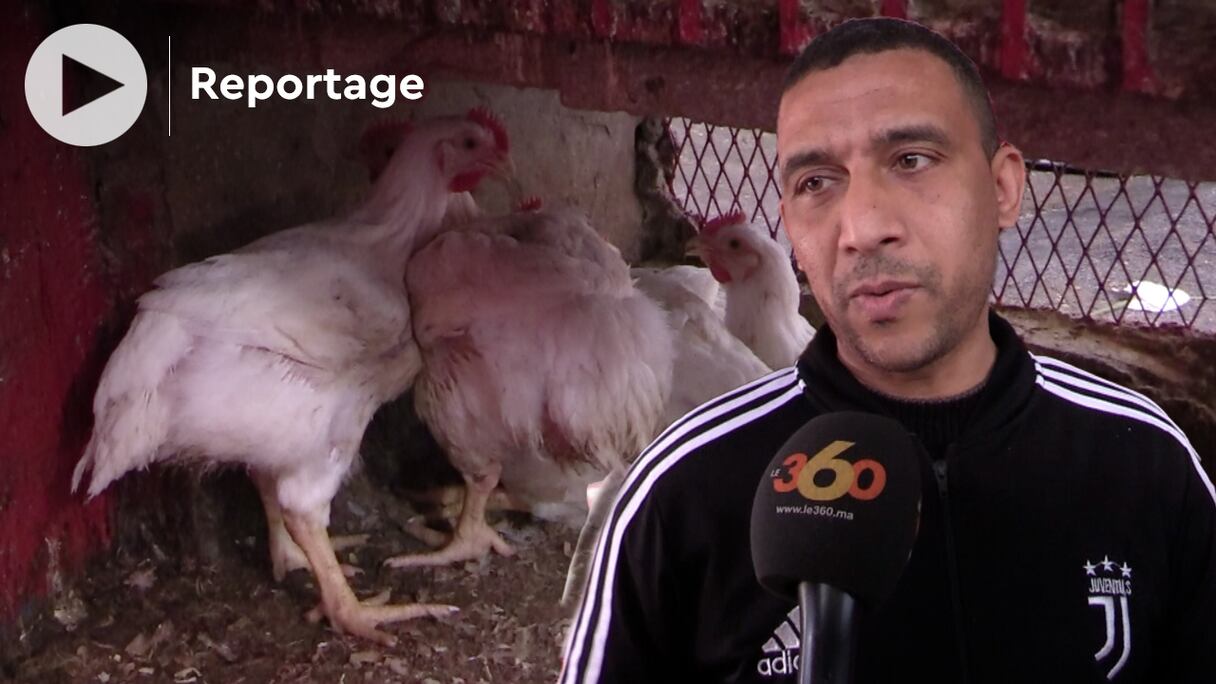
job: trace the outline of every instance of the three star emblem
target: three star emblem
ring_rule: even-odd
[[[1132,578],[1132,569],[1126,562],[1119,564],[1109,559],[1109,555],[1105,555],[1103,560],[1095,564],[1091,562],[1087,559],[1083,567],[1087,576],[1096,576],[1096,569],[1100,566],[1105,572],[1110,572],[1117,568],[1120,572],[1123,578]]]

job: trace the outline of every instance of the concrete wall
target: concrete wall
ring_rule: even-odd
[[[576,110],[563,107],[555,91],[433,80],[430,93],[416,109],[418,116],[458,113],[478,105],[488,105],[501,117],[511,135],[512,149],[521,180],[528,192],[539,194],[548,206],[573,206],[586,211],[597,230],[621,250],[627,260],[636,260],[640,240],[641,210],[633,191],[635,154],[634,149],[635,130],[641,119],[630,114]],[[494,187],[486,187],[477,197],[489,212],[509,210],[504,194]]]

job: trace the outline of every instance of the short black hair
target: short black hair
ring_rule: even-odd
[[[911,21],[882,17],[849,20],[814,38],[790,66],[786,74],[782,92],[782,96],[810,73],[837,67],[849,57],[861,54],[873,54],[899,49],[919,49],[939,58],[950,67],[971,105],[980,129],[981,144],[989,159],[994,155],[999,145],[995,117],[989,96],[976,65],[952,42],[930,29]]]

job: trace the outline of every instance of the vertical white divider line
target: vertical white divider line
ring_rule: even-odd
[[[173,138],[173,38],[170,34],[169,41],[169,138]]]

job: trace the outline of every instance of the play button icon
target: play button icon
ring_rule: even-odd
[[[147,93],[147,78],[143,63],[137,51],[123,36],[108,28],[93,24],[78,24],[58,30],[42,42],[32,56],[26,69],[25,92],[31,113],[45,131],[60,141],[77,146],[95,146],[114,140],[133,124],[142,110]]]
[[[62,115],[66,115],[84,105],[108,94],[124,86],[122,82],[117,81],[65,54],[62,57],[62,72],[66,74],[70,71],[80,75],[72,78],[79,83],[82,75],[85,79],[91,79],[99,84],[100,91],[92,94],[86,102],[74,103],[68,85],[68,78],[63,78]]]

